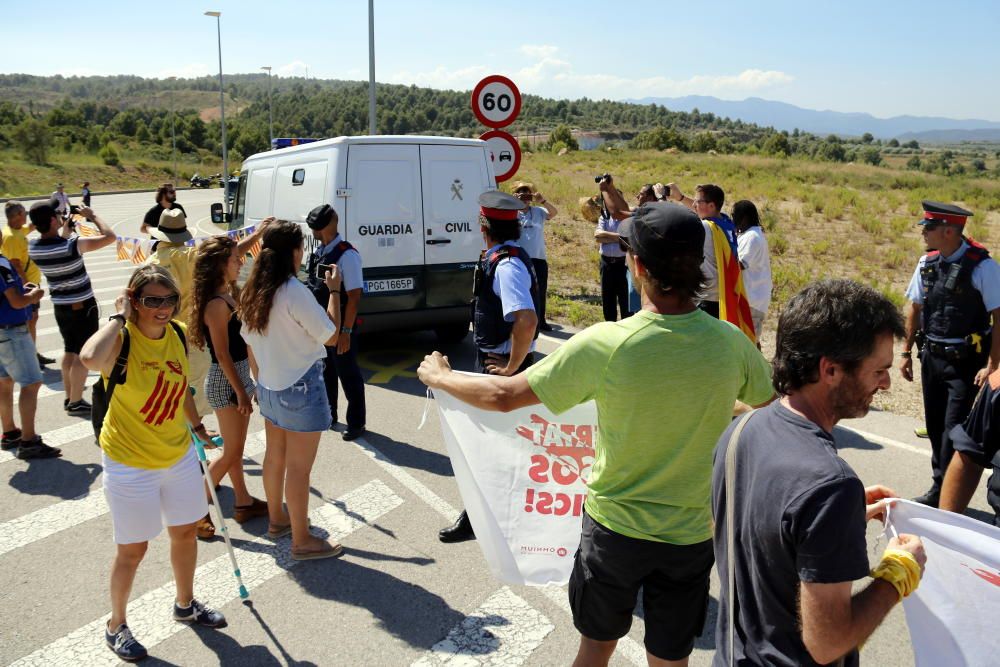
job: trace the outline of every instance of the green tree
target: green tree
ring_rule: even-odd
[[[787,136],[782,133],[774,133],[767,138],[762,146],[762,150],[766,153],[778,156],[782,155],[789,156],[792,151]]]
[[[100,150],[99,155],[105,165],[114,166],[118,166],[120,163],[120,157],[118,152],[111,143],[107,144]]]
[[[872,134],[866,131],[861,138],[861,142],[865,144],[870,144],[875,140]]]
[[[887,142],[887,146],[895,148],[900,146],[900,144],[898,140],[894,138],[892,139],[891,139]]]
[[[917,170],[921,170],[922,162],[920,156],[914,155],[907,161],[906,165],[908,169]]]
[[[904,146],[902,147],[913,149],[919,149],[920,147],[917,141],[915,140],[911,140],[902,145]]]
[[[46,124],[39,120],[29,117],[16,126],[11,134],[12,139],[27,160],[39,165],[43,165],[47,163],[48,154],[53,142],[51,130]]]
[[[579,150],[579,145],[577,141],[573,136],[570,127],[564,124],[560,124],[551,132],[548,140],[550,145],[554,145],[561,141],[570,151]]]
[[[987,168],[986,164],[984,160],[980,158],[976,158],[970,163],[973,169],[978,172],[985,172]]]
[[[860,151],[860,159],[865,163],[877,166],[881,163],[882,159],[879,149],[876,147],[866,147]]]

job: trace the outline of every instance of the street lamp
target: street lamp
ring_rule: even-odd
[[[271,98],[271,74],[272,66],[262,66],[260,69],[267,71],[268,83],[268,101],[269,123],[269,133],[270,145],[273,150],[274,146],[273,120]]]
[[[205,11],[204,15],[217,18],[218,53],[219,65],[220,99],[221,131],[222,145],[223,169],[223,179],[224,187],[228,188],[228,180],[229,176],[228,163],[228,156],[226,142],[226,130],[224,108],[224,93],[223,76],[221,52],[221,12],[217,11]]]
[[[176,117],[175,104],[175,90],[171,89],[170,97],[171,99],[171,122],[172,144],[173,178],[173,182],[177,184],[177,168],[176,145],[176,140],[175,121]],[[177,76],[172,76],[167,79],[175,83]]]

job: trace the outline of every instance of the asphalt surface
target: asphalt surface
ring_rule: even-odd
[[[413,372],[424,353],[441,348],[458,368],[472,367],[471,344],[440,346],[431,333],[363,337],[361,354],[367,384],[368,436],[351,444],[332,431],[324,434],[312,477],[311,518],[317,532],[326,531],[345,545],[340,559],[300,563],[289,561],[287,540],[274,544],[265,538],[266,520],[228,524],[254,603],[240,604],[221,538],[200,545],[196,595],[225,613],[230,625],[221,631],[192,630],[169,619],[172,590],[167,538],[153,540],[136,579],[129,609],[130,627],[151,652],[147,664],[336,665],[378,664],[391,665],[557,665],[571,663],[578,641],[563,589],[510,588],[490,578],[476,542],[448,546],[437,541],[437,530],[450,523],[462,505],[434,412],[422,430],[416,429],[426,406],[425,390]],[[87,419],[64,414],[58,363],[47,369],[39,405],[38,428],[46,440],[63,448],[64,458],[27,462],[0,456],[0,593],[0,663],[43,665],[115,664],[114,656],[103,644],[101,628],[108,611],[108,574],[115,547],[101,487],[100,457]],[[907,498],[925,491],[929,481],[928,443],[913,436],[914,420],[879,412],[843,425],[870,435],[867,439],[841,427],[837,434],[843,456],[867,484],[885,483]],[[914,664],[902,611],[897,607],[863,649],[863,662],[884,665]],[[94,196],[94,209],[122,235],[135,237],[152,194]],[[116,260],[113,247],[85,257],[106,317],[133,266]],[[210,234],[209,204],[221,200],[221,189],[182,192],[181,200],[198,235]],[[248,483],[253,494],[263,499],[259,470],[264,448],[262,417],[254,413],[246,450]],[[628,639],[620,643],[613,665],[645,664],[642,643],[644,626],[639,610]],[[718,582],[713,578],[709,623],[692,656],[691,665],[709,665],[712,659]],[[39,349],[57,357],[62,347],[49,304],[43,303]],[[539,349],[547,354],[572,333],[565,330],[540,338]],[[869,552],[874,562],[884,546],[877,524],[869,529]],[[990,513],[981,487],[969,513],[985,519]],[[232,515],[232,493],[225,485],[219,497],[227,517]]]

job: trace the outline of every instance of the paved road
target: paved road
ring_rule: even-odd
[[[231,624],[224,631],[193,631],[170,620],[171,582],[167,541],[162,537],[153,542],[137,577],[129,613],[131,627],[153,654],[152,664],[203,665],[238,661],[245,665],[413,665],[557,665],[571,662],[577,642],[563,589],[509,588],[488,576],[476,542],[445,546],[436,539],[436,530],[453,520],[461,503],[435,417],[417,431],[426,396],[413,371],[422,355],[438,346],[431,334],[385,335],[362,341],[369,408],[369,436],[354,443],[343,442],[338,433],[325,433],[313,474],[312,523],[346,545],[343,558],[299,564],[287,559],[287,542],[275,546],[263,536],[265,521],[229,525],[254,601],[252,609],[238,602],[221,540],[199,546],[198,596],[225,612]],[[64,447],[62,459],[26,462],[0,455],[0,555],[0,664],[49,665],[114,664],[113,655],[104,647],[99,630],[108,611],[107,576],[114,548],[100,481],[100,457],[88,421],[62,413],[60,374],[50,369],[40,401],[39,426],[47,441]],[[868,440],[842,428],[838,433],[844,457],[867,483],[884,482],[908,497],[926,490],[930,456],[926,442],[912,437],[913,420],[886,414],[874,414],[846,425],[869,434]],[[864,649],[865,662],[887,665],[913,664],[903,617],[898,609]],[[136,236],[151,194],[94,197],[95,208],[123,235]],[[132,267],[115,260],[113,248],[86,258],[106,314]],[[246,450],[248,482],[255,495],[263,497],[259,464],[263,455],[262,419],[255,413]],[[221,197],[221,190],[183,192],[181,201],[201,233],[209,233],[208,206]],[[613,665],[643,665],[643,621],[638,614],[629,638],[621,643]],[[718,584],[713,580],[710,625],[698,643],[691,664],[710,665]],[[61,348],[50,306],[42,308],[40,349],[54,354]],[[444,348],[458,368],[472,365],[468,343]],[[541,351],[550,352],[568,335],[565,331],[540,339]],[[980,517],[989,509],[981,490],[973,504]],[[869,533],[872,559],[881,551],[874,526]],[[224,488],[221,503],[231,517],[232,494]]]

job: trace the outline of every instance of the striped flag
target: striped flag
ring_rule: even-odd
[[[125,239],[119,237],[116,242],[117,259],[121,261],[130,260],[130,254],[126,246]]]
[[[248,250],[248,252],[255,260],[259,255],[262,248],[260,239],[258,237],[252,245]]]
[[[703,220],[712,230],[713,243],[718,274],[719,306],[719,319],[735,324],[752,341],[756,343],[757,339],[753,324],[749,303],[743,283],[738,257],[733,250],[725,233],[720,226],[710,219]]]
[[[132,264],[141,264],[145,262],[147,258],[147,254],[143,247],[144,243],[138,239],[133,239],[134,244],[133,253],[131,258]]]

